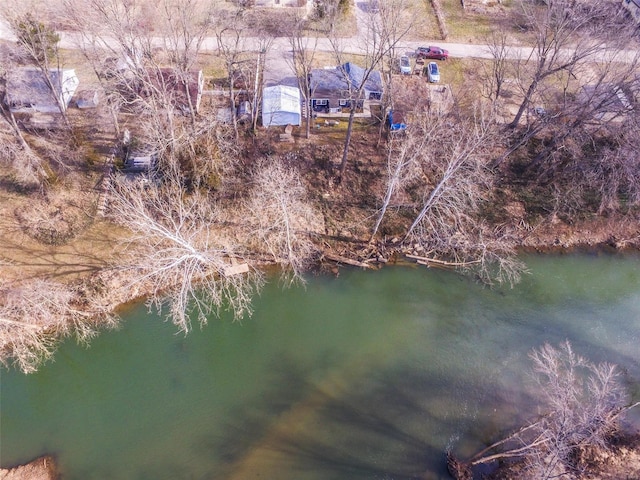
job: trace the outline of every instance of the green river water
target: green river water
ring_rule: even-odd
[[[543,343],[570,340],[577,352],[595,361],[605,360],[621,365],[634,398],[640,401],[640,258],[634,256],[574,255],[525,258],[531,271],[516,288],[488,289],[454,273],[420,268],[389,267],[375,272],[343,270],[339,277],[312,277],[306,287],[280,291],[276,281],[256,299],[254,316],[236,324],[226,317],[184,336],[140,305],[127,312],[119,330],[102,333],[87,349],[70,342],[63,344],[52,361],[30,376],[2,370],[0,397],[0,463],[5,468],[47,453],[56,455],[65,480],[119,479],[238,479],[295,480],[447,478],[443,452],[450,446],[462,458],[536,413],[531,400],[536,391],[529,374],[528,352]],[[640,414],[628,420],[640,427]]]

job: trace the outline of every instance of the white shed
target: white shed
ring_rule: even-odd
[[[271,86],[263,89],[262,114],[262,123],[264,127],[275,126],[290,125],[299,126],[301,123],[301,111],[300,92],[298,88],[284,85]]]

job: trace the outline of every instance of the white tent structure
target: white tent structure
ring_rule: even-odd
[[[298,88],[284,85],[277,85],[264,88],[263,92],[262,111],[262,125],[266,127],[275,126],[291,125],[298,126],[301,124],[301,111],[300,92]]]

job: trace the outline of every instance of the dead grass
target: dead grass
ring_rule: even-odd
[[[24,212],[43,203],[44,199],[37,200],[37,195],[25,195],[2,188],[0,192],[0,242],[2,249],[0,256],[0,279],[4,282],[21,281],[31,278],[46,278],[66,282],[70,282],[94,273],[108,265],[117,258],[116,246],[119,240],[126,237],[127,232],[121,228],[103,220],[81,221],[73,237],[58,245],[50,245],[39,240],[32,230],[24,225],[24,216],[16,215],[16,211]],[[58,200],[59,208],[68,208],[78,212],[79,207],[71,207],[75,202]],[[67,193],[75,197],[79,195],[78,190],[68,190]],[[82,214],[80,220],[87,220]]]
[[[337,66],[337,62],[336,55],[332,52],[317,51],[314,55],[313,68],[317,68],[320,69],[326,67],[332,67]],[[344,63],[348,62],[352,62],[360,65],[364,65],[364,56],[355,54],[342,54],[341,57]]]
[[[71,68],[75,70],[80,82],[79,89],[98,88],[100,87],[100,83],[91,65],[87,60],[80,49],[64,49],[60,51],[61,62],[64,68]]]
[[[407,34],[402,39],[406,41],[419,41],[426,38],[437,38],[438,26],[431,4],[428,0],[410,0],[406,3],[408,4],[402,15],[398,24],[398,31],[402,32],[407,30]]]
[[[519,45],[527,43],[525,33],[516,29],[510,17],[515,6],[511,0],[500,1],[492,0],[485,2],[478,0],[465,0],[464,10],[460,0],[440,0],[448,33],[447,41],[475,44],[486,43],[493,32],[506,32],[509,37],[508,44]],[[435,13],[430,9],[430,14],[435,21]],[[438,32],[436,23],[434,31]]]

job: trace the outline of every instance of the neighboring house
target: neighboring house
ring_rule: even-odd
[[[353,63],[349,62],[343,65],[331,68],[319,69],[312,70],[310,83],[312,95],[311,104],[313,110],[317,112],[338,113],[344,108],[351,108],[353,101],[351,97],[363,82],[366,71]],[[383,86],[382,77],[379,71],[372,71],[364,84],[363,96],[357,100],[356,109],[362,108],[364,101],[379,101],[383,93]]]
[[[45,74],[39,69],[31,67],[24,67],[9,71],[7,75],[6,92],[6,103],[11,111],[15,113],[61,113],[61,105],[65,111],[80,83],[74,69],[49,69],[49,77],[51,81],[51,86],[47,82]]]
[[[612,84],[605,84],[597,87],[592,85],[584,85],[578,97],[578,101],[586,103],[593,108],[596,115],[594,119],[599,122],[618,122],[623,120],[626,115],[633,109],[632,94],[628,93],[620,86]]]
[[[289,125],[299,126],[301,123],[301,111],[300,92],[298,88],[284,85],[271,86],[263,89],[262,110],[262,123],[264,127],[274,126]]]
[[[640,0],[622,0],[622,4],[624,8],[628,10],[637,23],[640,23]]]
[[[148,80],[150,85],[144,87],[142,94],[152,96],[154,88],[161,99],[165,99],[169,102],[176,108],[186,114],[192,111],[198,113],[204,86],[204,76],[202,70],[192,70],[183,74],[170,67],[165,67],[147,71]]]

